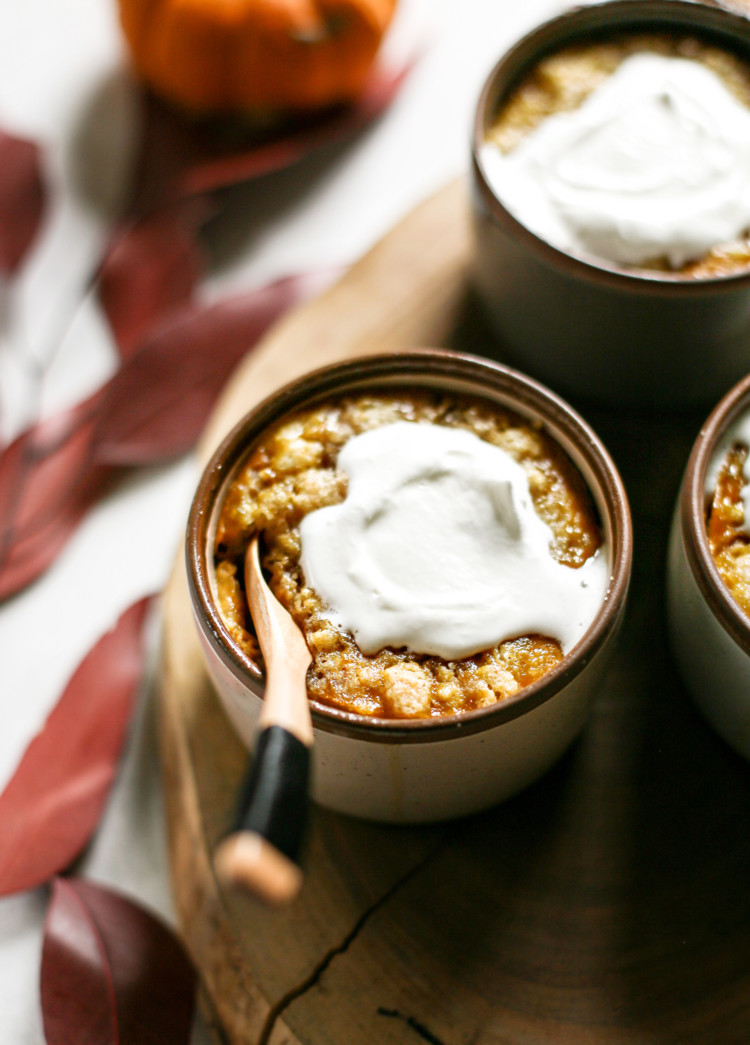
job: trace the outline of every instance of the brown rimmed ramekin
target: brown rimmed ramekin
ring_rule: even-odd
[[[750,379],[749,375],[729,391],[711,413],[695,441],[687,464],[675,510],[670,541],[667,581],[668,617],[672,652],[685,686],[698,707],[717,732],[738,752],[750,759],[750,620],[731,595],[716,566],[709,546],[706,523],[706,508],[718,458],[723,453],[725,437],[737,420],[750,411]]]
[[[212,551],[216,521],[226,490],[255,442],[268,427],[319,401],[354,392],[439,389],[468,395],[511,410],[543,426],[570,457],[589,486],[600,517],[610,572],[609,588],[597,616],[583,638],[553,670],[512,697],[486,708],[441,718],[403,720],[360,716],[310,701],[315,736],[313,795],[320,803],[344,813],[392,822],[419,822],[453,817],[493,805],[533,781],[557,759],[581,729],[602,678],[607,652],[623,615],[631,570],[632,530],[626,493],[611,458],[593,431],[567,404],[535,381],[496,363],[447,351],[431,349],[353,360],[312,372],[279,390],[246,415],[220,445],[203,473],[189,516],[186,549],[189,588],[198,629],[210,674],[228,715],[243,741],[250,747],[264,691],[261,671],[233,642],[216,606]]]
[[[586,43],[632,31],[698,36],[732,52],[750,64],[750,19],[718,5],[681,0],[613,0],[573,9],[537,27],[513,46],[499,61],[487,79],[478,102],[473,133],[472,202],[474,244],[472,278],[508,360],[564,394],[596,402],[651,409],[711,405],[750,369],[750,268],[715,278],[698,279],[674,273],[628,269],[594,259],[565,253],[534,234],[508,212],[491,188],[482,163],[481,148],[494,116],[520,80],[547,55],[575,43]]]

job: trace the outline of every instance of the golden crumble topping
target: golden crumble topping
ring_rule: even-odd
[[[261,661],[243,588],[243,559],[248,543],[259,532],[263,538],[263,562],[272,590],[302,628],[313,657],[308,674],[308,691],[315,700],[363,715],[389,717],[425,717],[452,714],[496,703],[543,675],[563,658],[558,642],[541,636],[520,636],[461,661],[448,662],[439,657],[386,648],[374,655],[362,654],[352,636],[339,630],[326,616],[326,608],[315,591],[306,586],[300,566],[299,523],[306,513],[344,500],[348,477],[336,467],[339,452],[350,437],[399,420],[464,428],[511,454],[525,469],[536,510],[553,531],[552,553],[559,561],[575,569],[592,556],[602,542],[596,513],[582,478],[555,442],[541,429],[508,411],[465,398],[420,392],[349,397],[319,405],[282,422],[257,442],[226,495],[217,527],[215,562],[220,611],[234,640],[253,659]]]
[[[487,141],[495,143],[502,152],[509,153],[546,118],[557,113],[574,110],[631,55],[647,52],[699,61],[717,74],[732,93],[750,109],[750,67],[733,53],[697,38],[658,34],[634,33],[615,36],[610,39],[568,47],[545,58],[519,83],[501,109],[487,135]],[[750,265],[750,233],[734,241],[716,245],[705,257],[688,263],[678,270],[683,275],[698,279],[729,275]],[[644,269],[674,271],[665,257],[637,267]]]

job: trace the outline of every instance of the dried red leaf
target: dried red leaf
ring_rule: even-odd
[[[69,491],[84,465],[90,460],[93,425],[99,406],[99,393],[23,432],[0,453],[0,529],[7,540],[7,530],[33,530],[39,519],[49,513],[50,506],[59,504]]]
[[[110,324],[121,356],[127,358],[136,350],[150,331],[172,311],[190,301],[203,270],[202,257],[195,236],[200,214],[196,207],[183,205],[150,215],[122,230],[113,240],[101,268],[99,280],[99,297]]]
[[[52,515],[46,517],[34,531],[26,535],[22,534],[5,548],[0,569],[0,601],[11,598],[37,580],[54,562],[67,544],[86,514],[107,487],[111,473],[101,468],[88,474],[86,483],[79,486],[62,507]]]
[[[188,1045],[195,1003],[195,974],[178,940],[162,922],[118,893],[83,879],[56,879],[45,925],[40,982],[44,1031],[47,1045]]]
[[[4,841],[0,853],[0,896],[36,887],[66,867],[83,851],[96,827],[116,771],[143,665],[143,624],[151,599],[145,598],[132,605],[81,661],[39,734],[31,741],[16,771],[0,797],[0,835]]]
[[[40,151],[35,143],[8,134],[0,130],[0,272],[6,275],[12,274],[21,262],[36,234],[42,219],[45,203],[45,188],[40,169]]]
[[[112,476],[112,470],[97,466],[92,460],[92,443],[96,418],[101,399],[99,392],[68,410],[26,430],[0,453],[0,600],[9,597],[36,579],[55,559],[94,499],[99,496]]]
[[[112,980],[99,932],[71,884],[62,879],[56,879],[45,923],[40,980],[46,1045],[64,1045],[74,1040],[82,1045],[119,1045]]]
[[[216,399],[234,368],[275,320],[291,306],[331,282],[331,271],[284,278],[253,291],[208,306],[187,308],[165,326],[122,366],[107,386],[94,437],[94,461],[105,466],[145,465],[167,460],[190,449],[199,436]]]

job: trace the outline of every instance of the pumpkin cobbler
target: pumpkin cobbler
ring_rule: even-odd
[[[614,74],[627,59],[644,54],[683,59],[699,64],[715,74],[733,96],[750,111],[750,65],[737,55],[705,38],[667,33],[625,32],[577,43],[545,56],[520,82],[501,105],[486,135],[486,142],[495,146],[505,155],[512,154],[519,144],[549,117],[578,110],[586,100]],[[689,279],[705,279],[731,275],[750,266],[750,229],[731,241],[717,243],[701,257],[690,260],[675,268],[666,257],[656,257],[627,268],[674,272]]]
[[[385,648],[367,656],[359,649],[352,635],[333,624],[318,593],[306,585],[300,564],[300,522],[309,512],[345,501],[348,476],[336,466],[340,451],[350,439],[369,430],[402,421],[464,429],[507,452],[524,469],[535,511],[552,531],[551,557],[573,569],[581,567],[603,543],[598,516],[582,477],[556,442],[538,426],[505,409],[443,392],[419,392],[352,395],[323,402],[282,421],[256,441],[229,486],[218,520],[214,562],[219,610],[235,644],[253,661],[263,664],[248,611],[243,579],[245,550],[255,535],[262,535],[261,557],[272,590],[303,631],[312,654],[307,687],[311,700],[360,715],[391,718],[444,716],[477,709],[504,700],[545,674],[563,659],[558,641],[538,634],[519,635],[472,656],[453,661],[400,648]]]

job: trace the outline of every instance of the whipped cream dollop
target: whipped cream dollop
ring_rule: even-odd
[[[515,217],[543,239],[568,252],[593,255],[607,261],[631,266],[666,257],[674,269],[705,255],[714,246],[734,240],[750,226],[750,112],[709,68],[696,61],[642,52],[629,57],[573,111],[554,114],[543,121],[506,156],[488,140],[481,151],[481,162],[493,191]]]
[[[557,639],[565,652],[582,637],[602,604],[610,576],[602,548],[577,569],[561,564],[551,554],[552,531],[534,509],[525,472],[509,454],[468,431],[430,424],[397,422],[355,436],[342,448],[337,465],[348,475],[348,491],[344,502],[308,513],[301,522],[301,563],[306,582],[326,602],[331,621],[353,634],[363,653],[374,653],[387,646],[458,660],[510,638],[535,633]]]

